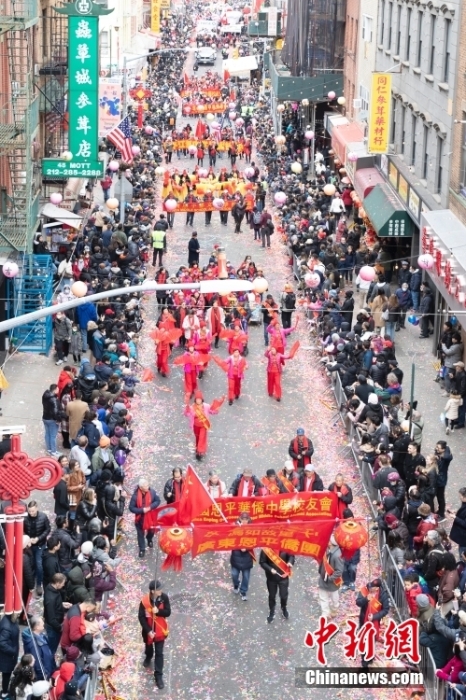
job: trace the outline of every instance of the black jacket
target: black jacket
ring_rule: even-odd
[[[421,519],[421,517],[418,511],[419,506],[422,504],[422,500],[410,498],[407,502],[403,511],[402,518],[408,529],[410,535],[413,536],[416,534],[418,525]]]
[[[378,490],[382,490],[384,488],[389,487],[388,474],[392,473],[395,471],[391,465],[390,466],[384,467],[377,471],[374,477],[373,482],[374,488]]]
[[[288,453],[291,458],[292,459],[300,461],[302,456],[297,454],[294,450],[294,443],[296,438],[293,438],[289,444]],[[307,438],[308,442],[308,448],[309,449],[305,450],[304,457],[308,457],[310,460],[314,452],[314,449],[312,441],[310,438]]]
[[[60,569],[58,555],[57,553],[53,553],[46,549],[43,553],[42,560],[43,572],[43,576],[44,588],[51,582],[52,578],[56,573],[60,573]]]
[[[444,487],[447,485],[448,475],[448,469],[453,458],[450,448],[447,446],[442,456],[437,457],[438,472],[437,481],[437,487]]]
[[[42,396],[42,405],[43,409],[42,414],[42,420],[53,420],[57,421],[60,420],[60,415],[61,413],[58,398],[54,393],[47,389]]]
[[[411,441],[409,434],[404,434],[396,440],[393,444],[392,466],[399,472],[402,477],[404,477],[404,463],[407,453],[407,448]]]
[[[232,484],[229,490],[229,494],[233,496],[239,496],[238,491],[240,483],[242,478],[242,474],[238,474]],[[257,496],[260,489],[262,485],[258,478],[254,475],[252,475],[251,478],[254,484],[254,490],[252,495]]]
[[[463,503],[456,513],[455,518],[453,522],[450,534],[450,539],[460,546],[466,546],[466,503]]]
[[[135,514],[135,520],[136,526],[143,518],[143,508],[139,508],[137,505],[137,497],[139,489],[138,486],[133,493],[129,505],[129,511]],[[151,496],[151,500],[150,509],[153,510],[157,508],[160,504],[160,499],[158,495],[154,489],[150,487],[149,491]],[[105,503],[105,497],[104,500]]]
[[[163,606],[159,611],[158,616],[162,618],[168,618],[171,614],[171,608],[169,598],[167,594],[163,592],[160,596],[156,598],[154,602],[154,606]],[[152,632],[152,628],[148,621],[146,617],[146,611],[141,601],[139,606],[138,617],[139,622],[142,628],[143,635],[147,635]]]
[[[314,471],[314,481],[312,487],[312,491],[323,491],[324,489],[323,483],[321,477]],[[305,485],[306,481],[305,472],[302,472],[299,477],[299,491],[304,493],[305,489]]]
[[[51,529],[49,518],[44,512],[38,511],[37,516],[32,517],[28,514],[24,521],[24,532],[31,538],[38,538],[36,545],[43,546],[47,539]]]
[[[61,590],[56,589],[49,583],[44,590],[44,620],[46,624],[52,628],[55,632],[60,633],[61,631],[63,621],[65,614],[65,610],[63,607],[63,599]]]
[[[62,479],[56,484],[53,490],[53,496],[55,500],[54,511],[55,515],[66,515],[69,509],[68,497],[67,490],[67,486],[66,482]]]
[[[433,549],[429,549],[426,554],[422,568],[422,574],[429,587],[433,587],[437,585],[440,579],[438,572],[442,569],[443,563],[443,558],[444,550],[440,545],[436,545]]]
[[[76,509],[76,518],[75,520],[76,524],[80,526],[80,528],[85,528],[90,520],[96,516],[97,512],[97,503],[91,504],[81,499]]]
[[[284,580],[276,576],[276,574],[272,573],[276,569],[275,566],[269,557],[261,550],[259,561],[259,564],[266,574],[266,578],[276,581]],[[280,557],[287,565],[293,566],[295,562],[295,555],[285,552],[279,552]]]
[[[32,549],[29,547],[23,550],[23,590],[27,590],[31,591],[34,589],[35,581],[34,566]]]
[[[373,621],[379,621],[389,613],[390,603],[389,594],[383,586],[380,589],[379,598],[378,599],[381,606],[380,610],[376,613],[373,614]],[[359,592],[356,599],[356,604],[360,609],[359,622],[360,626],[364,625],[367,608],[369,601],[361,592]]]
[[[356,384],[354,391],[355,395],[367,406],[369,394],[374,393],[374,387],[367,383],[363,384]]]
[[[4,615],[0,621],[0,673],[11,673],[14,669],[18,660],[19,650],[19,642],[20,630],[18,622],[12,622],[10,615]]]
[[[405,458],[403,468],[406,485],[408,489],[413,485],[417,484],[417,477],[415,473],[418,466],[425,467],[426,464],[425,459],[421,454],[412,455],[408,453]]]
[[[251,569],[253,567],[254,561],[251,550],[231,550],[230,563],[231,567],[235,568],[240,571]]]
[[[433,500],[436,494],[437,473],[435,469],[431,469],[425,474],[420,474],[418,477],[418,489],[423,502],[429,504],[432,509],[433,504]]]
[[[61,570],[68,569],[71,565],[72,560],[75,558],[75,550],[80,546],[82,539],[82,535],[77,533],[70,534],[67,530],[60,528],[56,532],[61,544],[61,545],[58,551],[58,557],[60,568]]]
[[[173,477],[167,480],[164,486],[164,498],[167,504],[175,502],[174,488],[173,487],[174,481]],[[184,480],[182,477],[181,482],[181,492],[183,491],[184,485]],[[169,492],[172,495],[168,496]]]

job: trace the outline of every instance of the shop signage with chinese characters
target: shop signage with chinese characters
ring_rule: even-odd
[[[388,152],[391,114],[391,92],[392,76],[388,73],[373,73],[372,80],[371,100],[369,110],[369,119],[368,152],[375,154],[384,154]]]
[[[161,7],[160,0],[151,0],[151,31],[155,33],[160,33],[160,19]]]
[[[108,14],[113,11],[102,7],[89,0],[78,0],[63,7],[53,9],[58,13],[68,15],[68,109],[69,131],[67,151],[71,153],[71,159],[44,159],[42,163],[42,171],[44,175],[58,177],[98,177],[103,173],[102,164],[98,162],[99,144],[99,16]]]

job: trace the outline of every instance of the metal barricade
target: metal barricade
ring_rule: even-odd
[[[297,256],[293,254],[293,273],[295,277],[299,282],[300,279],[299,270],[300,268]]]
[[[386,583],[387,589],[398,616],[402,620],[412,616],[408,604],[404,586],[404,582],[397,565],[393,558],[388,546],[384,545],[382,552],[382,563],[383,575]]]
[[[439,680],[436,675],[436,668],[435,663],[429,648],[421,646],[420,649],[421,660],[419,665],[419,669],[423,674],[424,685],[427,695],[430,700],[445,700],[445,688],[443,683],[439,683]]]
[[[93,700],[96,694],[99,672],[97,667],[90,672],[86,686],[84,696],[84,700]]]

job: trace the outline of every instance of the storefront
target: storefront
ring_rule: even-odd
[[[435,295],[435,315],[433,352],[435,352],[443,323],[453,316],[457,319],[458,326],[462,332],[463,340],[466,346],[466,228],[451,210],[424,211],[421,216],[421,232],[419,254],[428,253],[434,257],[434,265],[427,272],[431,288],[436,290]]]

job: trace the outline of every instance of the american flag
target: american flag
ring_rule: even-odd
[[[107,134],[107,138],[117,149],[121,154],[123,161],[129,163],[133,161],[132,147],[131,128],[129,118],[128,116],[122,120],[118,126],[114,128]]]
[[[55,102],[51,107],[50,111],[46,113],[45,120],[46,133],[53,133],[59,129],[61,125],[64,118],[65,106],[65,98],[63,97]]]

